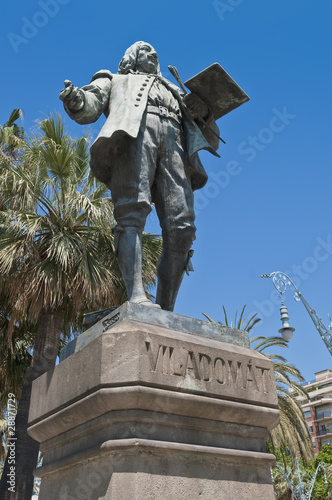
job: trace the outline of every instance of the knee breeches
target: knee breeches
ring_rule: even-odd
[[[167,118],[147,113],[144,117],[137,139],[125,136],[111,153],[112,173],[109,185],[114,205],[114,214],[118,225],[123,227],[134,226],[143,230],[147,216],[151,210],[151,203],[154,201],[162,230],[164,247],[175,251],[188,252],[195,237],[193,194],[191,186],[186,170],[186,156],[181,126]]]

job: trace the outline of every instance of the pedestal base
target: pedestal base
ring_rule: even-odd
[[[200,321],[127,303],[83,334],[63,352],[61,364],[34,382],[29,419],[30,423],[29,434],[40,443],[44,458],[42,467],[35,471],[42,479],[40,500],[71,500],[78,499],[101,500],[193,500],[197,499],[214,500],[227,498],[265,500],[274,500],[270,469],[275,457],[265,452],[265,444],[269,430],[279,423],[273,365],[265,357],[249,349],[246,333],[219,327]]]

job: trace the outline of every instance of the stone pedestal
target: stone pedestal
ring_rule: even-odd
[[[234,499],[274,500],[270,469],[276,459],[264,450],[268,431],[278,424],[277,399],[272,362],[249,348],[247,335],[237,330],[218,326],[156,309],[126,303],[84,333],[63,350],[60,364],[34,382],[29,417],[29,434],[40,443],[44,458],[42,467],[35,471],[42,479],[40,500],[179,500],[203,500]]]

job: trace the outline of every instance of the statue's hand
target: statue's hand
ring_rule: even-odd
[[[207,117],[209,113],[209,109],[206,103],[197,95],[193,93],[189,93],[191,94],[187,94],[183,97],[183,101],[187,108],[188,108],[189,112],[193,119],[201,118],[205,118]]]
[[[59,97],[69,109],[73,111],[77,111],[83,108],[84,104],[84,94],[82,90],[78,89],[78,87],[74,87],[69,80],[65,80],[64,85],[65,83],[65,88],[61,91]]]

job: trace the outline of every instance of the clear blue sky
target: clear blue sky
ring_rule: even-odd
[[[150,42],[157,49],[163,75],[172,80],[166,65],[176,65],[184,81],[214,62],[219,62],[250,96],[251,100],[219,121],[222,137],[228,142],[220,148],[221,160],[204,152],[201,157],[210,176],[209,184],[197,195],[197,237],[193,262],[195,272],[185,278],[177,301],[176,312],[201,319],[202,310],[217,320],[222,318],[222,304],[231,317],[247,303],[247,313],[259,312],[263,320],[255,333],[268,336],[274,335],[280,327],[279,306],[271,301],[272,280],[261,280],[259,274],[279,270],[298,276],[300,290],[328,326],[328,313],[332,314],[331,287],[332,264],[331,169],[332,3],[328,0],[283,0],[268,2],[257,0],[182,0],[126,2],[73,0],[17,1],[1,5],[1,59],[2,65],[0,122],[4,123],[15,106],[24,110],[24,126],[29,131],[38,119],[55,110],[65,116],[58,94],[67,78],[79,87],[86,84],[97,70],[105,68],[114,72],[126,48],[138,39]],[[290,291],[285,297],[295,334],[284,356],[300,368],[305,378],[312,379],[315,371],[331,367],[331,358],[302,304],[294,302]],[[86,130],[65,117],[70,134],[78,137]],[[159,233],[157,217],[152,215],[146,230]],[[102,119],[90,128],[93,135],[100,129]]]

